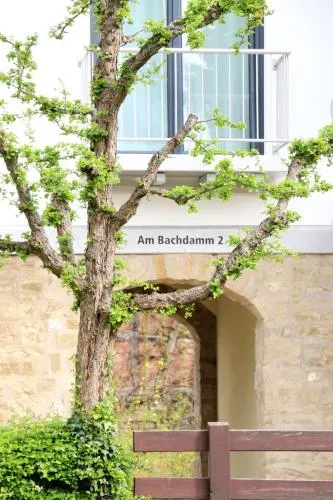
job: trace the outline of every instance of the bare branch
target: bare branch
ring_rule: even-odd
[[[50,30],[50,35],[57,39],[62,39],[65,34],[67,29],[72,26],[78,17],[85,14],[89,11],[90,6],[93,4],[93,0],[86,0],[85,2],[79,1],[74,1],[73,5],[68,9],[68,17],[61,23],[56,26]]]
[[[163,309],[170,306],[180,307],[189,304],[193,304],[206,299],[210,296],[210,292],[209,283],[183,290],[179,290],[172,292],[159,294],[158,292],[155,292],[150,295],[146,294],[134,294],[133,299],[138,310],[150,310]]]
[[[202,285],[196,286],[189,289],[160,294],[155,292],[150,295],[144,294],[145,295],[136,294],[132,297],[139,310],[149,310],[163,308],[170,306],[174,306],[179,307],[204,300],[211,296],[210,284],[217,279],[221,286],[224,287],[229,272],[234,268],[239,258],[251,255],[256,248],[264,241],[272,235],[276,229],[277,225],[288,226],[288,220],[286,212],[290,198],[284,198],[277,202],[275,211],[273,215],[265,219],[256,227],[249,232],[240,244],[235,247],[223,264],[217,266],[215,271],[210,281]],[[298,179],[302,171],[303,165],[300,159],[296,158],[291,162],[286,179],[294,181]]]
[[[61,256],[62,254],[63,259],[69,262],[74,265],[75,263],[75,258],[73,246],[73,234],[71,220],[71,210],[68,202],[61,199],[54,193],[52,196],[52,204],[55,209],[60,213],[61,217],[61,222],[56,226]]]
[[[120,208],[116,215],[119,222],[120,226],[124,225],[136,212],[141,199],[145,197],[150,191],[151,187],[154,183],[155,177],[160,167],[167,157],[182,143],[185,138],[197,124],[198,118],[195,114],[190,114],[183,127],[179,130],[175,136],[168,141],[166,145],[153,155],[149,163],[148,168],[129,198]]]
[[[122,38],[121,46],[124,46],[128,44],[129,43],[135,42],[136,39],[139,34],[144,32],[144,29],[142,29],[130,35],[123,35]]]
[[[63,266],[63,261],[51,246],[45,232],[40,215],[34,207],[34,202],[30,192],[28,186],[21,181],[20,176],[20,170],[17,153],[8,151],[3,137],[0,130],[0,154],[3,158],[10,176],[16,188],[19,200],[19,210],[26,216],[31,232],[31,245],[34,250],[34,254],[39,256],[46,268],[50,269],[56,276],[60,277]]]

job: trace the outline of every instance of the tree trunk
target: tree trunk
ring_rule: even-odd
[[[88,293],[82,303],[81,310],[77,354],[76,380],[78,400],[77,402],[84,411],[90,411],[100,402],[104,399],[107,394],[110,381],[110,375],[107,364],[109,355],[113,352],[113,336],[109,326],[107,314],[95,311],[99,308],[95,294],[90,296]]]
[[[89,228],[90,240],[86,252],[87,280],[80,306],[80,320],[77,353],[76,379],[78,402],[84,411],[90,411],[107,395],[110,380],[107,364],[108,358],[112,351],[114,340],[113,334],[109,322],[109,314],[112,303],[112,281],[114,269],[114,263],[116,244],[115,232],[106,214],[100,212],[91,216]]]
[[[88,237],[85,255],[86,269],[86,284],[80,303],[80,321],[77,354],[77,373],[76,378],[78,401],[84,411],[90,411],[107,395],[110,379],[107,372],[107,363],[114,341],[109,322],[109,315],[112,302],[112,296],[116,243],[117,225],[105,208],[113,208],[112,183],[108,182],[103,187],[98,188],[88,203]],[[94,75],[94,81],[101,79],[109,85],[102,91],[96,103],[96,116],[95,121],[99,128],[108,133],[91,145],[97,157],[106,157],[110,173],[116,167],[117,161],[118,113],[119,106],[115,102],[113,84],[116,80],[118,55],[122,39],[123,25],[117,14],[120,2],[108,1],[101,4],[104,19],[100,27],[101,40],[100,45],[102,51],[108,57],[99,58],[95,66]],[[99,174],[93,168],[87,175],[92,184]]]

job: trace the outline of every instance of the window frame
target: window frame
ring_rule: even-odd
[[[264,55],[257,56],[249,56],[248,60],[249,68],[249,131],[250,137],[257,135],[253,132],[258,132],[258,138],[264,139],[265,121],[264,104],[265,106],[265,98]],[[183,90],[181,84],[174,86],[175,76],[175,63],[177,67],[177,73],[179,82],[183,82],[183,68],[182,57],[177,54],[171,54],[167,60],[167,123],[168,137],[173,137],[176,133],[178,129],[182,127],[184,123],[183,104]],[[178,17],[182,14],[182,0],[166,0],[167,18],[168,24]],[[251,48],[256,49],[264,49],[264,25],[256,28],[254,34],[249,37],[249,43]],[[90,40],[92,44],[99,44],[99,37],[93,9],[91,9],[90,16]],[[264,154],[265,146],[263,142],[255,142],[250,142],[250,148],[254,148],[258,150],[260,154]],[[182,48],[182,37],[180,36],[172,41],[171,48]],[[120,153],[133,154],[150,154],[154,151],[120,151]],[[178,154],[184,153],[184,146],[179,146],[174,153]],[[174,112],[177,108],[177,124],[176,122]],[[261,92],[256,92],[257,87]]]
[[[265,91],[264,62],[264,58],[263,54],[258,56],[249,56],[249,85],[250,93],[249,112],[249,130],[250,136],[257,136],[253,132],[258,130],[258,138],[263,139],[264,137],[265,123],[265,115],[264,111],[265,99]],[[264,25],[256,28],[254,34],[249,37],[249,43],[251,48],[256,49],[264,49]],[[264,154],[265,145],[262,141],[261,143],[251,142],[250,147],[258,150],[260,154]],[[256,88],[260,89],[259,90],[257,95]]]

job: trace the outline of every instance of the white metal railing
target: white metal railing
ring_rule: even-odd
[[[88,50],[85,55],[82,59],[78,64],[81,70],[81,99],[86,103],[90,103],[90,85],[92,80],[93,74],[94,57],[94,53]]]
[[[246,123],[247,129],[218,129],[208,121],[205,137],[218,139],[225,149],[234,149],[238,147],[259,147],[264,144],[264,153],[275,153],[289,142],[289,51],[278,51],[262,49],[242,49],[237,56],[232,49],[205,49],[173,48],[160,51],[143,70],[143,74],[148,71],[152,72],[154,67],[161,66],[158,76],[150,75],[153,85],[137,84],[131,95],[126,100],[121,110],[119,120],[119,149],[124,152],[151,151],[159,147],[180,125],[189,112],[197,113],[202,121],[210,120],[213,108],[217,108],[232,121],[241,121]],[[82,89],[83,99],[89,101],[89,86],[92,75],[93,58],[91,52],[87,54],[81,63],[82,73]],[[137,52],[134,48],[121,48],[122,57]],[[190,145],[185,145],[185,150],[189,149]]]
[[[275,127],[274,132],[277,138],[289,137],[289,108],[290,104],[289,97],[290,93],[289,70],[289,54],[284,52],[278,59],[274,61],[273,70],[275,77],[272,83],[272,93],[276,95],[275,104],[275,110],[273,110],[273,116],[275,116]]]

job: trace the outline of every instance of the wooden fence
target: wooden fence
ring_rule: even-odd
[[[135,494],[161,499],[238,500],[333,500],[333,480],[323,480],[319,481],[309,480],[234,479],[230,478],[230,452],[276,451],[327,452],[333,452],[333,431],[298,431],[230,430],[227,423],[210,423],[207,430],[185,431],[142,431],[134,432],[134,451],[141,452],[177,452],[192,451],[201,452],[205,451],[209,453],[209,478],[135,478]]]

